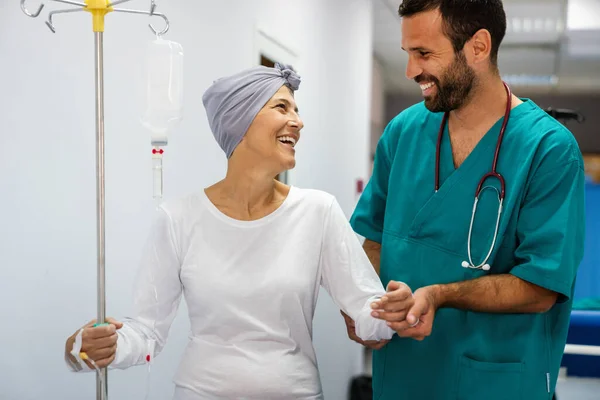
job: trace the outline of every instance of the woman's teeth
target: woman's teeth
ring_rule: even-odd
[[[295,146],[296,142],[297,141],[293,138],[288,136],[282,136],[284,137],[279,137],[278,140],[282,143],[286,144],[290,144],[293,148]]]

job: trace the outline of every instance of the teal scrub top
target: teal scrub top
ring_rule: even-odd
[[[490,129],[459,168],[454,167],[447,126],[442,140],[440,166],[440,190],[434,193],[436,142],[443,114],[429,112],[422,102],[402,112],[388,124],[378,144],[373,173],[351,219],[354,230],[366,238],[382,244],[380,263],[380,277],[384,286],[391,280],[404,281],[414,291],[421,287],[473,279],[490,274],[510,274],[560,294],[558,302],[549,312],[531,314],[485,313],[446,308],[437,311],[430,336],[421,341],[396,336],[381,350],[375,351],[373,359],[373,400],[497,400],[532,400],[552,398],[566,340],[577,268],[583,255],[584,231],[584,172],[582,155],[572,134],[529,99],[520,99],[524,102],[512,110],[499,155],[497,171],[505,177],[506,192],[496,245],[489,261],[491,269],[487,271],[463,268],[460,264],[467,259],[467,239],[476,188],[481,178],[490,171],[503,117]],[[489,251],[497,218],[498,198],[494,190],[486,190],[481,193],[474,224],[471,245],[473,262],[478,265]],[[497,180],[491,178],[486,184],[499,187]]]

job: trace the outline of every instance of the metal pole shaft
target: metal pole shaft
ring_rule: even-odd
[[[98,304],[97,315],[97,323],[104,323],[106,318],[105,311],[106,304],[105,301],[105,170],[104,147],[104,82],[103,59],[103,32],[95,32],[95,72],[96,94],[96,150],[97,214],[97,300]],[[97,400],[108,400],[107,387],[107,369],[103,368],[96,378],[97,396]]]

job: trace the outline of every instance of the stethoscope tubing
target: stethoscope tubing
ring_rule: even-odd
[[[512,94],[508,85],[503,82],[507,95],[507,103],[503,122],[497,142],[491,171],[485,174],[479,181],[475,194],[469,230],[467,248],[469,262],[463,262],[463,267],[478,269],[489,270],[490,268],[487,262],[491,256],[496,243],[499,226],[506,190],[504,177],[497,172],[497,164],[502,143],[512,108]],[[477,265],[473,263],[471,251],[471,245],[472,231],[480,193],[487,188],[495,189],[498,195],[499,203],[497,218],[492,244],[483,262]],[[439,191],[439,181],[440,159],[441,143],[446,125],[450,114],[446,112],[443,117],[438,136],[436,147],[435,191]],[[500,191],[492,186],[483,186],[485,182],[488,178],[495,178],[499,180],[500,184]]]

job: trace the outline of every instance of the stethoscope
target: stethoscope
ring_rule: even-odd
[[[468,255],[469,261],[463,261],[461,265],[465,268],[480,269],[486,271],[490,270],[490,265],[487,263],[493,251],[497,237],[505,192],[505,183],[504,179],[496,170],[499,152],[511,111],[512,95],[511,91],[507,84],[503,82],[508,98],[504,119],[497,142],[491,171],[484,175],[479,182],[476,190],[469,230],[468,239]],[[471,240],[473,224],[476,212],[480,194],[482,191],[489,188],[496,191],[499,201],[498,211],[494,235],[491,246],[485,258],[479,265],[474,265],[471,254]],[[449,116],[447,111],[443,118],[438,136],[436,151],[435,191],[437,192],[439,188],[439,175],[440,153],[441,143],[445,127]],[[487,178],[495,178],[499,180],[500,184],[500,192],[496,187],[492,186],[482,187]]]

